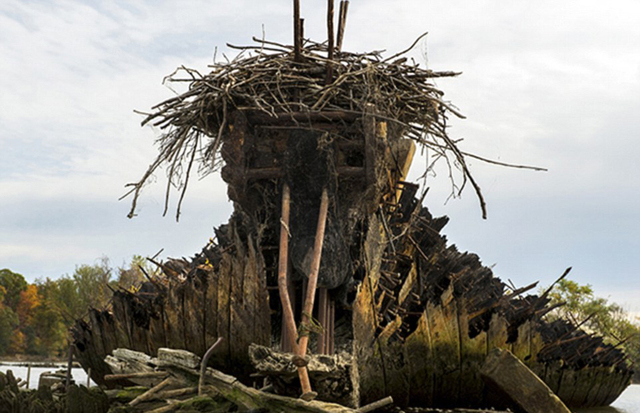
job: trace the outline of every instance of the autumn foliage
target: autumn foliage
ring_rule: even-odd
[[[128,290],[137,288],[145,280],[142,268],[148,272],[153,271],[146,264],[142,257],[135,256],[129,265],[115,269],[110,267],[108,260],[104,258],[94,265],[79,265],[72,275],[64,275],[54,280],[47,278],[28,283],[23,276],[8,269],[0,269],[0,356],[22,354],[52,357],[64,355],[67,347],[68,330],[75,320],[84,317],[90,307],[100,308],[107,305],[112,289],[123,288]]]

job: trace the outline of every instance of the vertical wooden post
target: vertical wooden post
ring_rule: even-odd
[[[27,372],[26,385],[26,389],[29,389],[30,378],[31,374],[31,363],[28,363]]]
[[[334,349],[335,343],[335,300],[329,297],[328,306],[328,315],[327,319],[328,319],[329,334],[327,335],[326,352],[327,354],[331,355],[335,353],[335,347]]]
[[[326,346],[327,336],[329,333],[327,319],[328,311],[327,313],[328,305],[327,299],[328,297],[328,292],[326,288],[320,288],[318,291],[318,321],[323,330],[321,334],[319,335],[317,343],[317,354],[326,354]]]
[[[91,378],[91,368],[89,368],[87,372],[87,382],[86,387],[89,388],[90,388]]]
[[[336,50],[341,51],[342,49],[342,45],[344,37],[344,32],[346,24],[346,18],[348,10],[349,2],[348,0],[341,0],[339,12],[338,27],[336,47]]]
[[[66,390],[68,391],[69,388],[71,383],[71,372],[73,360],[73,345],[69,343],[68,358],[67,370],[66,379]]]
[[[294,0],[294,55],[295,61],[300,61],[301,49],[301,34],[300,11],[300,0]]]
[[[290,190],[288,184],[283,185],[282,205],[279,252],[278,273],[278,283],[280,298],[282,306],[283,319],[287,330],[287,334],[289,338],[293,348],[295,348],[295,342],[297,334],[294,315],[289,296],[287,275],[288,265],[289,220],[290,212]]]
[[[326,75],[325,84],[329,85],[332,81],[333,73],[333,69],[332,62],[334,55],[334,0],[328,0],[327,26],[328,34],[328,55],[327,70]]]

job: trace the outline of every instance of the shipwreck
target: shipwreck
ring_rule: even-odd
[[[121,347],[156,356],[159,348],[185,349],[201,357],[218,338],[223,338],[207,363],[247,384],[265,379],[277,394],[339,402],[352,408],[391,396],[398,406],[487,408],[496,404],[479,372],[491,349],[508,349],[527,366],[569,407],[608,405],[629,385],[632,373],[621,350],[563,320],[547,321],[544,316],[553,309],[546,294],[524,295],[536,286],[508,287],[474,254],[457,250],[441,233],[449,218],[432,216],[423,202],[425,191],[405,180],[417,147],[459,169],[462,179],[475,189],[484,212],[484,199],[464,160],[468,157],[446,133],[447,117],[460,115],[431,79],[458,74],[421,68],[401,53],[385,58],[378,52],[354,53],[341,50],[348,2],[342,1],[336,39],[330,18],[328,42],[318,43],[303,38],[298,8],[294,17],[294,46],[257,39],[232,61],[213,65],[208,75],[182,67],[170,80],[188,82],[189,90],[156,106],[143,123],[160,127],[159,154],[143,178],[132,186],[133,208],[144,183],[161,166],[166,166],[171,184],[181,187],[178,211],[192,171],[220,171],[235,209],[228,223],[216,229],[216,238],[190,259],[171,259],[157,263],[163,272],[145,283],[139,291],[116,290],[109,308],[91,310],[87,320],[79,320],[73,330],[75,355],[97,384],[114,385],[103,378],[112,372],[105,358]]]

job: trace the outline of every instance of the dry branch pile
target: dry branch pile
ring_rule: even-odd
[[[171,185],[181,191],[178,212],[194,163],[198,163],[200,174],[206,174],[217,170],[220,165],[218,153],[223,137],[229,132],[228,115],[231,111],[259,112],[276,122],[278,118],[290,116],[301,127],[312,127],[312,119],[363,115],[368,104],[375,104],[377,118],[385,120],[403,135],[433,151],[434,161],[445,158],[450,170],[457,168],[462,172],[462,185],[452,184],[457,193],[462,190],[467,180],[471,182],[480,200],[484,215],[485,209],[480,190],[466,166],[465,156],[477,156],[462,152],[447,135],[446,129],[448,113],[463,117],[451,105],[443,100],[443,93],[431,82],[433,78],[457,76],[456,72],[436,72],[423,68],[403,55],[413,47],[385,59],[380,52],[356,53],[337,51],[331,53],[326,44],[306,40],[299,59],[295,59],[293,47],[254,38],[255,46],[228,46],[241,51],[233,60],[211,65],[211,72],[205,75],[182,66],[164,80],[171,82],[187,82],[189,86],[187,91],[155,106],[142,123],[159,127],[163,132],[158,140],[159,154],[139,181],[128,185],[132,188],[125,196],[133,194],[132,206],[129,217],[134,217],[137,199],[143,186],[158,168],[165,165],[169,179],[167,187],[166,210]],[[323,56],[334,54],[331,60]]]

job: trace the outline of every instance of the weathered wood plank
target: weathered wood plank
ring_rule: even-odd
[[[250,323],[249,315],[246,314],[245,299],[243,292],[243,288],[246,266],[249,265],[248,260],[247,252],[244,246],[244,240],[241,240],[237,232],[238,231],[234,231],[236,249],[236,253],[233,257],[231,271],[229,275],[230,279],[229,308],[230,319],[229,332],[229,362],[235,367],[236,371],[242,371],[243,360],[246,360],[246,351],[249,343],[246,339],[246,335],[249,334],[253,327]]]
[[[572,413],[552,391],[516,357],[507,350],[499,349],[494,349],[490,353],[481,371],[481,375],[487,384],[503,394],[513,407],[527,413]]]
[[[461,347],[461,368],[459,392],[459,407],[478,407],[478,400],[482,400],[484,395],[484,385],[479,373],[482,365],[486,359],[487,341],[487,336],[486,332],[481,332],[473,338],[469,338],[468,317],[466,309],[459,305],[458,313]]]
[[[113,314],[110,310],[102,310],[98,318],[99,324],[98,328],[100,328],[103,339],[105,354],[109,354],[116,348],[121,347],[118,346],[115,322]]]
[[[105,350],[103,335],[102,332],[100,316],[100,312],[94,308],[89,308],[89,318],[92,335],[92,339],[95,350],[98,355],[102,355],[104,356],[109,353]]]
[[[114,319],[118,321],[114,323],[116,331],[118,345],[121,347],[132,348],[132,341],[130,335],[129,321],[126,314],[124,298],[121,292],[116,292],[113,297],[112,304]]]
[[[205,306],[203,310],[206,325],[205,330],[205,341],[208,346],[213,345],[219,336],[218,329],[218,279],[221,271],[216,272],[210,272],[206,280],[206,285],[203,292],[205,296]],[[209,360],[208,364],[212,366],[220,365],[215,352]]]
[[[232,265],[233,257],[229,254],[224,254],[221,261],[218,276],[217,303],[217,311],[216,315],[218,336],[223,338],[223,342],[221,343],[219,352],[214,353],[212,359],[219,362],[218,366],[229,367],[230,363],[228,357],[231,350],[231,344],[229,331],[230,327],[230,279],[233,269]]]
[[[204,305],[202,301],[202,293],[204,287],[200,279],[202,275],[197,272],[184,283],[183,298],[183,305],[182,309],[185,328],[185,333],[189,341],[185,340],[188,349],[194,353],[201,356],[206,352],[207,348],[204,341],[204,335],[203,316]]]
[[[406,338],[405,347],[407,365],[410,370],[410,400],[419,401],[420,406],[429,406],[433,405],[434,380],[434,360],[430,329],[428,321],[427,308],[419,319],[417,329],[410,335]]]
[[[460,355],[460,338],[458,328],[457,312],[452,294],[452,285],[443,293],[444,301],[439,305],[434,305],[430,303],[427,306],[427,312],[430,318],[435,366],[435,382],[434,403],[438,406],[448,407],[457,405],[460,383],[461,364]]]
[[[129,329],[132,342],[131,349],[147,353],[151,353],[148,337],[148,326],[144,325],[144,319],[142,319],[146,314],[136,316],[134,306],[136,306],[138,298],[132,294],[127,292],[128,293],[123,293],[124,303],[124,308],[130,329]]]
[[[158,347],[168,347],[165,331],[164,320],[164,305],[158,302],[154,303],[154,312],[151,314],[149,322],[149,338],[151,350],[149,354],[156,354]]]
[[[386,325],[384,329],[379,334],[376,340],[380,350],[380,356],[384,367],[385,383],[384,389],[386,394],[393,394],[394,400],[400,405],[404,406],[409,404],[410,387],[409,376],[409,371],[406,367],[406,362],[404,348],[404,343],[395,338],[394,334],[399,329],[402,324],[402,318],[396,317],[393,321]]]
[[[580,374],[570,367],[565,367],[562,374],[557,391],[555,392],[560,399],[567,405],[572,405],[573,397]]]
[[[600,366],[596,367],[591,367],[594,369],[595,373],[593,377],[593,382],[590,391],[588,392],[584,401],[584,407],[592,407],[597,405],[597,397],[604,382],[604,379],[607,375],[606,369]]]

